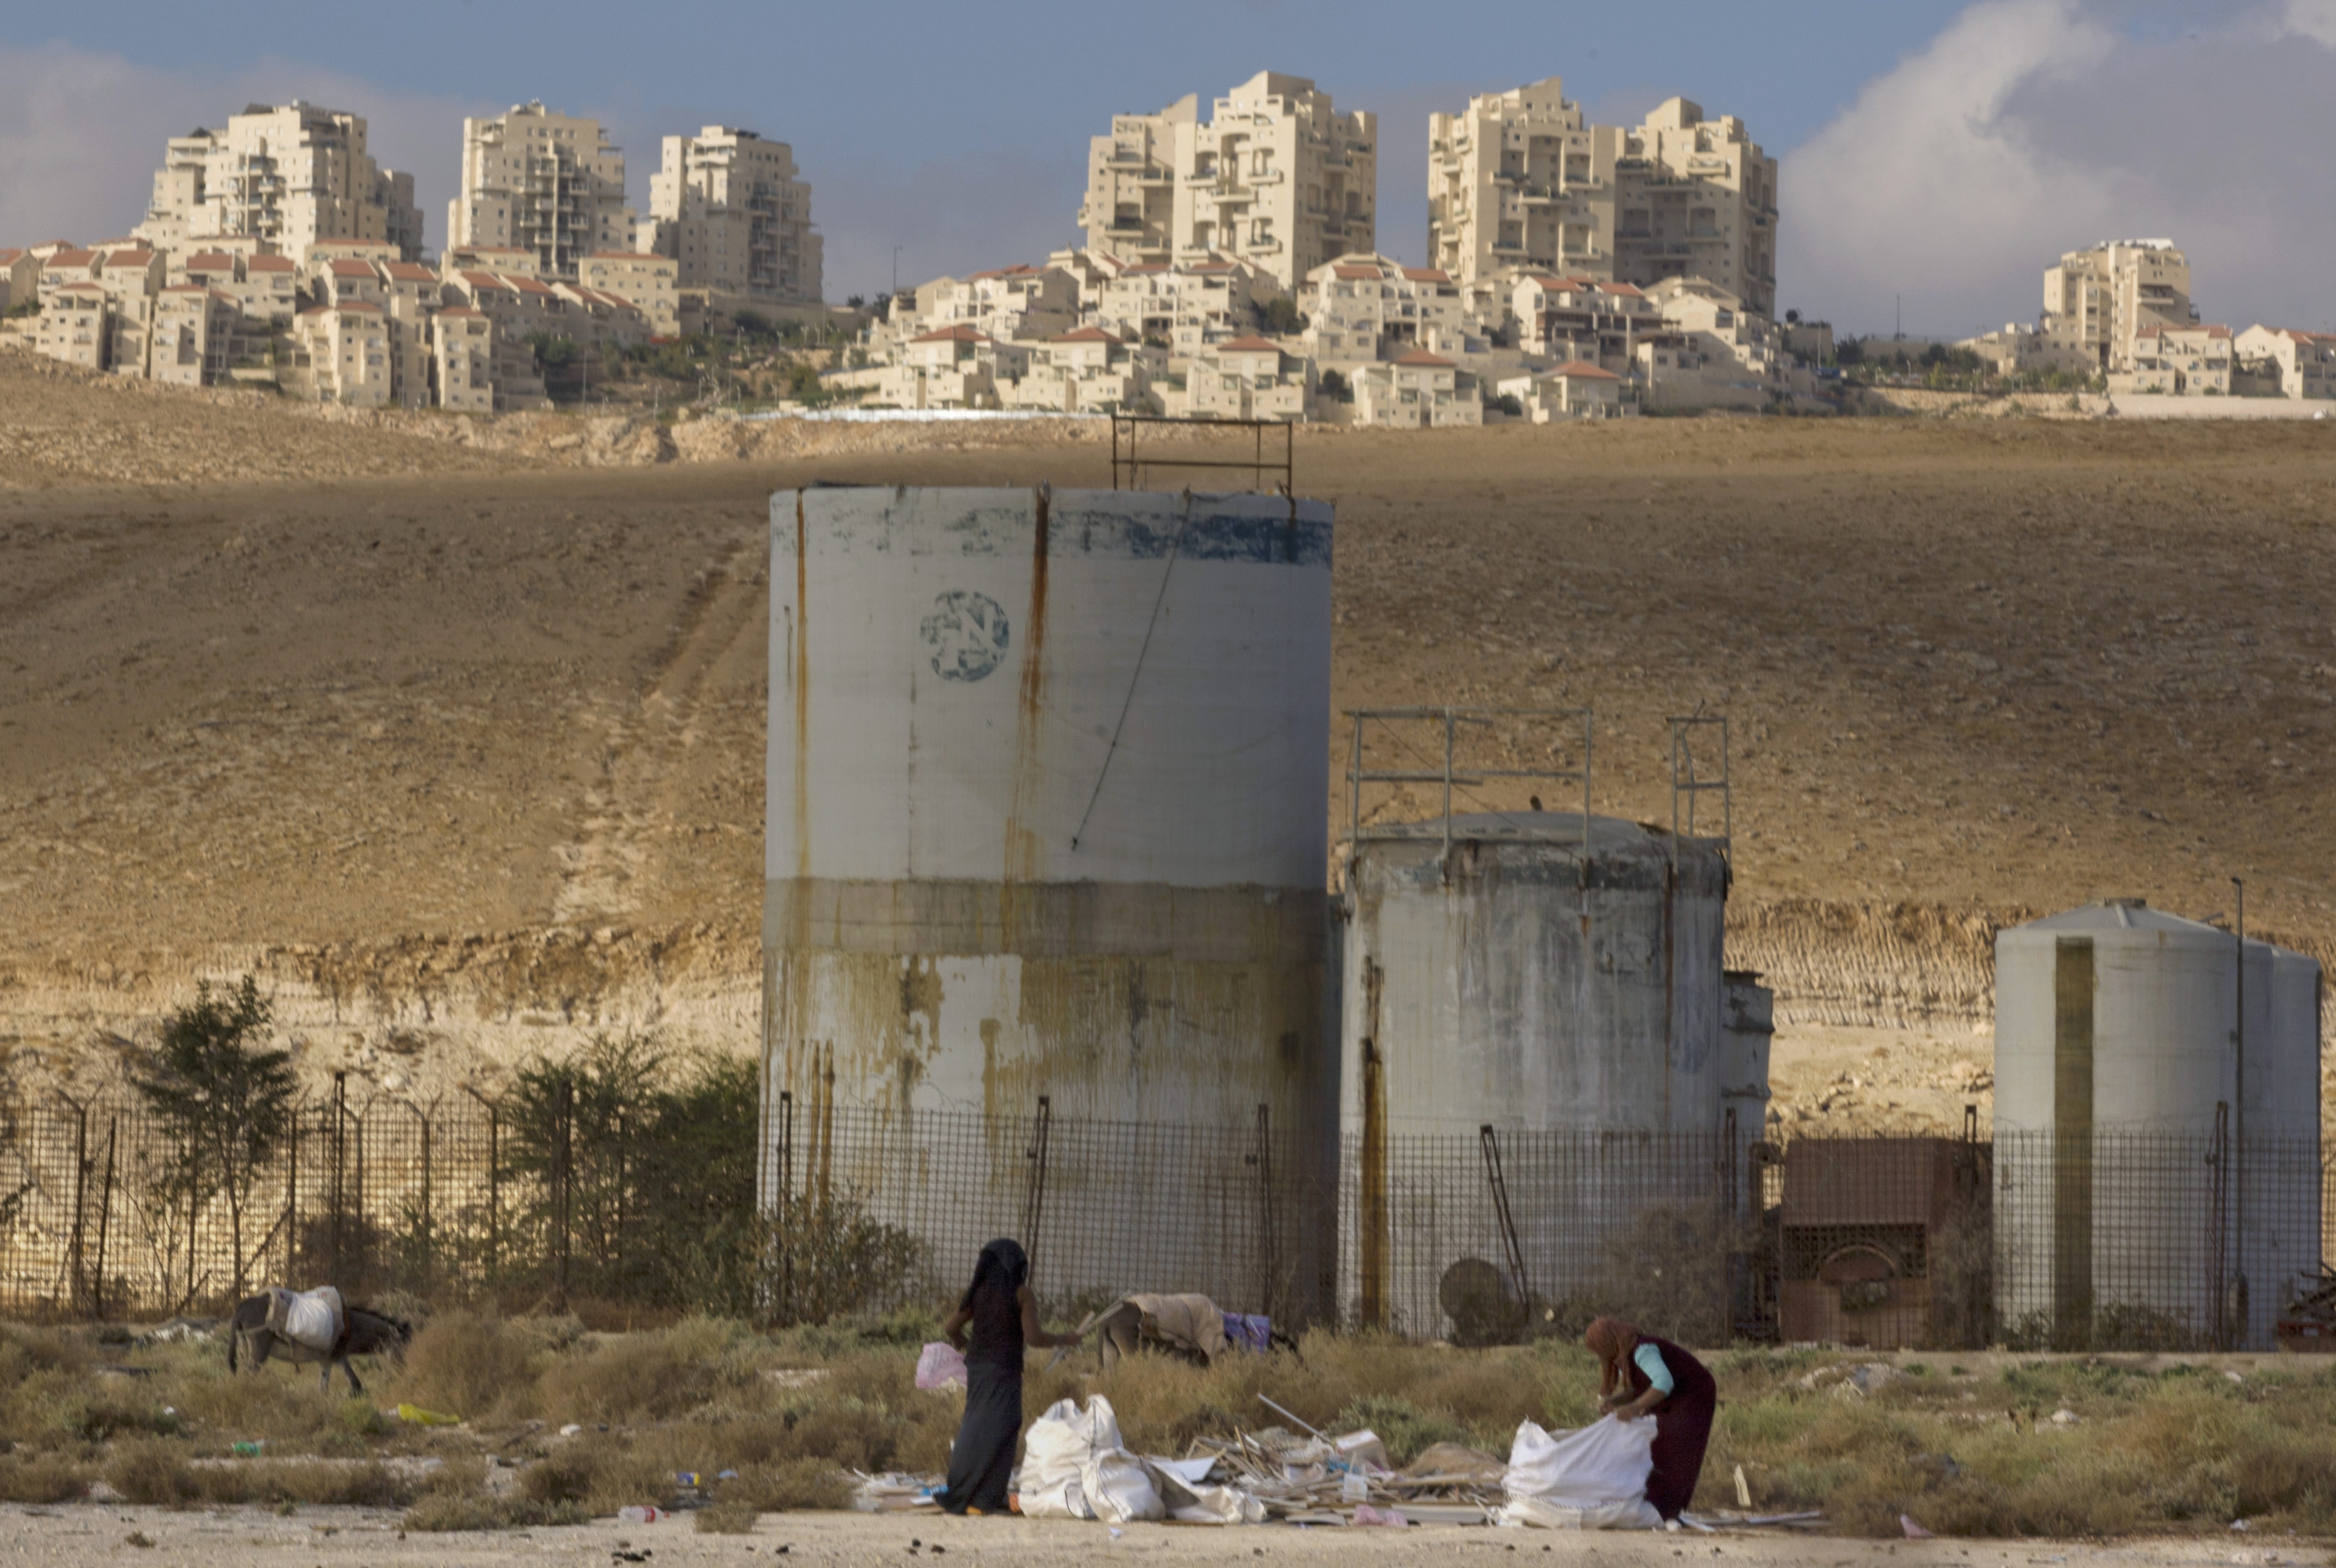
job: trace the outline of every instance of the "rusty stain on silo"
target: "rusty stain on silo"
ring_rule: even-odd
[[[1050,546],[1050,488],[1041,484],[1034,495],[1035,524],[1030,568],[1025,653],[1017,694],[1017,724],[1013,779],[1013,795],[1005,833],[1006,863],[1003,873],[1007,884],[1037,878],[1040,859],[1036,835],[1029,823],[1040,783],[1037,777],[1044,702]],[[1009,923],[1018,911],[1009,903],[1005,912]]]

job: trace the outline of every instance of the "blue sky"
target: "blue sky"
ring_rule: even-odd
[[[162,0],[117,0],[98,9],[16,7],[0,17],[0,244],[51,236],[102,239],[137,221],[163,139],[262,99],[305,97],[367,114],[378,156],[415,174],[434,243],[453,185],[461,118],[532,98],[605,120],[627,151],[635,200],[644,205],[658,136],[713,122],[741,124],[794,144],[825,239],[830,298],[887,287],[897,244],[903,281],[1027,258],[1072,239],[1086,141],[1116,112],[1153,110],[1189,91],[1209,97],[1264,67],[1313,77],[1339,104],[1380,115],[1380,248],[1407,259],[1424,249],[1426,115],[1475,93],[1556,73],[1597,120],[1630,119],[1672,93],[1742,119],[1785,166],[1781,300],[1860,329],[1886,329],[1903,293],[1908,330],[1962,332],[2035,313],[2039,270],[2061,250],[2116,234],[2173,232],[2227,286],[2200,280],[2209,316],[2319,310],[2320,262],[2265,264],[2262,249],[2330,239],[2329,219],[2284,210],[2285,203],[2325,208],[2329,112],[2312,104],[2336,83],[2336,0],[1813,0],[1761,5],[1689,0],[1588,5],[1482,0],[1471,6],[1239,0],[1101,7],[1046,0],[990,9],[901,0],[882,7],[413,0],[395,7],[301,13],[227,0],[190,12]],[[2197,149],[2169,153],[2168,138],[2234,145],[2211,121],[2248,102],[2244,146],[2312,148],[2244,191],[2180,190],[2197,176]]]

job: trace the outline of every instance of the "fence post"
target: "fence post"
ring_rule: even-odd
[[[302,1103],[295,1106],[290,1121],[290,1135],[288,1139],[284,1214],[284,1282],[287,1288],[297,1289],[298,1205],[298,1176],[302,1119],[308,1108],[304,1095]]]
[[[1051,1117],[1050,1096],[1040,1096],[1026,1156],[1030,1161],[1023,1220],[1024,1248],[1030,1263],[1030,1272],[1035,1279],[1039,1229],[1042,1222]]]
[[[787,1322],[793,1306],[792,1268],[796,1241],[790,1230],[792,1170],[793,1092],[783,1090],[779,1093],[775,1185],[773,1214],[777,1268],[777,1300],[774,1302],[775,1321]]]
[[[488,1274],[491,1281],[498,1275],[500,1263],[500,1183],[499,1105],[472,1086],[466,1084],[462,1087],[486,1110],[488,1120]]]
[[[345,1212],[346,1198],[346,1071],[334,1073],[331,1197],[332,1277],[337,1281],[343,1278]]]
[[[432,1205],[431,1162],[433,1143],[431,1115],[423,1108],[409,1102],[407,1107],[416,1116],[421,1131],[420,1257],[419,1271],[430,1285],[434,1286],[435,1262]]]
[[[1259,1277],[1259,1310],[1270,1320],[1278,1319],[1274,1290],[1275,1226],[1274,1192],[1270,1159],[1270,1125],[1269,1104],[1260,1102],[1256,1108],[1256,1164],[1258,1172],[1259,1208],[1257,1219],[1256,1262]]]
[[[105,1279],[105,1264],[110,1222],[111,1199],[114,1180],[119,1115],[109,1114],[105,1170],[102,1186],[96,1255],[95,1281],[92,1294],[92,1317],[102,1317]]]
[[[72,1108],[74,1117],[74,1172],[72,1218],[69,1235],[69,1271],[71,1310],[78,1317],[87,1311],[87,1285],[83,1256],[85,1186],[89,1167],[87,1149],[87,1120],[85,1107],[61,1093],[57,1096]]]
[[[564,1074],[557,1087],[554,1105],[555,1118],[552,1167],[552,1203],[555,1234],[553,1306],[558,1312],[568,1310],[570,1240],[570,1194],[572,1166],[572,1084]]]

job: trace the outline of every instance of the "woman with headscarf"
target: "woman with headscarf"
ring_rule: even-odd
[[[1717,1403],[1716,1383],[1698,1359],[1668,1339],[1644,1334],[1621,1320],[1601,1317],[1589,1326],[1583,1341],[1600,1359],[1601,1372],[1600,1410],[1628,1421],[1652,1412],[1657,1424],[1646,1499],[1666,1522],[1675,1521],[1691,1501],[1702,1466]]]
[[[939,1497],[945,1513],[1002,1514],[1008,1509],[1007,1486],[1021,1431],[1025,1348],[1076,1345],[1079,1334],[1052,1335],[1040,1329],[1024,1249],[1014,1240],[1000,1238],[982,1248],[969,1288],[943,1326],[944,1336],[966,1358],[968,1383],[965,1414],[952,1446],[946,1489]]]

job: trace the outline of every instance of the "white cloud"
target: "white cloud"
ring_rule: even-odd
[[[0,245],[63,237],[83,242],[120,236],[141,220],[167,138],[219,122],[252,102],[284,102],[297,97],[352,111],[368,119],[369,149],[384,166],[414,171],[427,229],[434,237],[441,231],[459,157],[461,116],[486,112],[475,104],[385,91],[358,78],[266,59],[224,78],[187,75],[139,64],[121,57],[53,44],[31,49],[0,47]]]
[[[1903,294],[1907,331],[1960,335],[2036,316],[2042,269],[2064,251],[2119,236],[2169,236],[2189,253],[2197,303],[2207,318],[2243,326],[2254,318],[2317,328],[2336,316],[2336,287],[2324,264],[2336,247],[2336,215],[2322,201],[2325,150],[2336,138],[2336,110],[2324,87],[2336,65],[2336,0],[2298,0],[2233,9],[2217,26],[2175,37],[2135,38],[2111,24],[2111,5],[2070,0],[1987,0],[1966,10],[1925,49],[1867,85],[1852,107],[1783,161],[1780,300],[1852,330],[1889,330],[1894,295]]]

